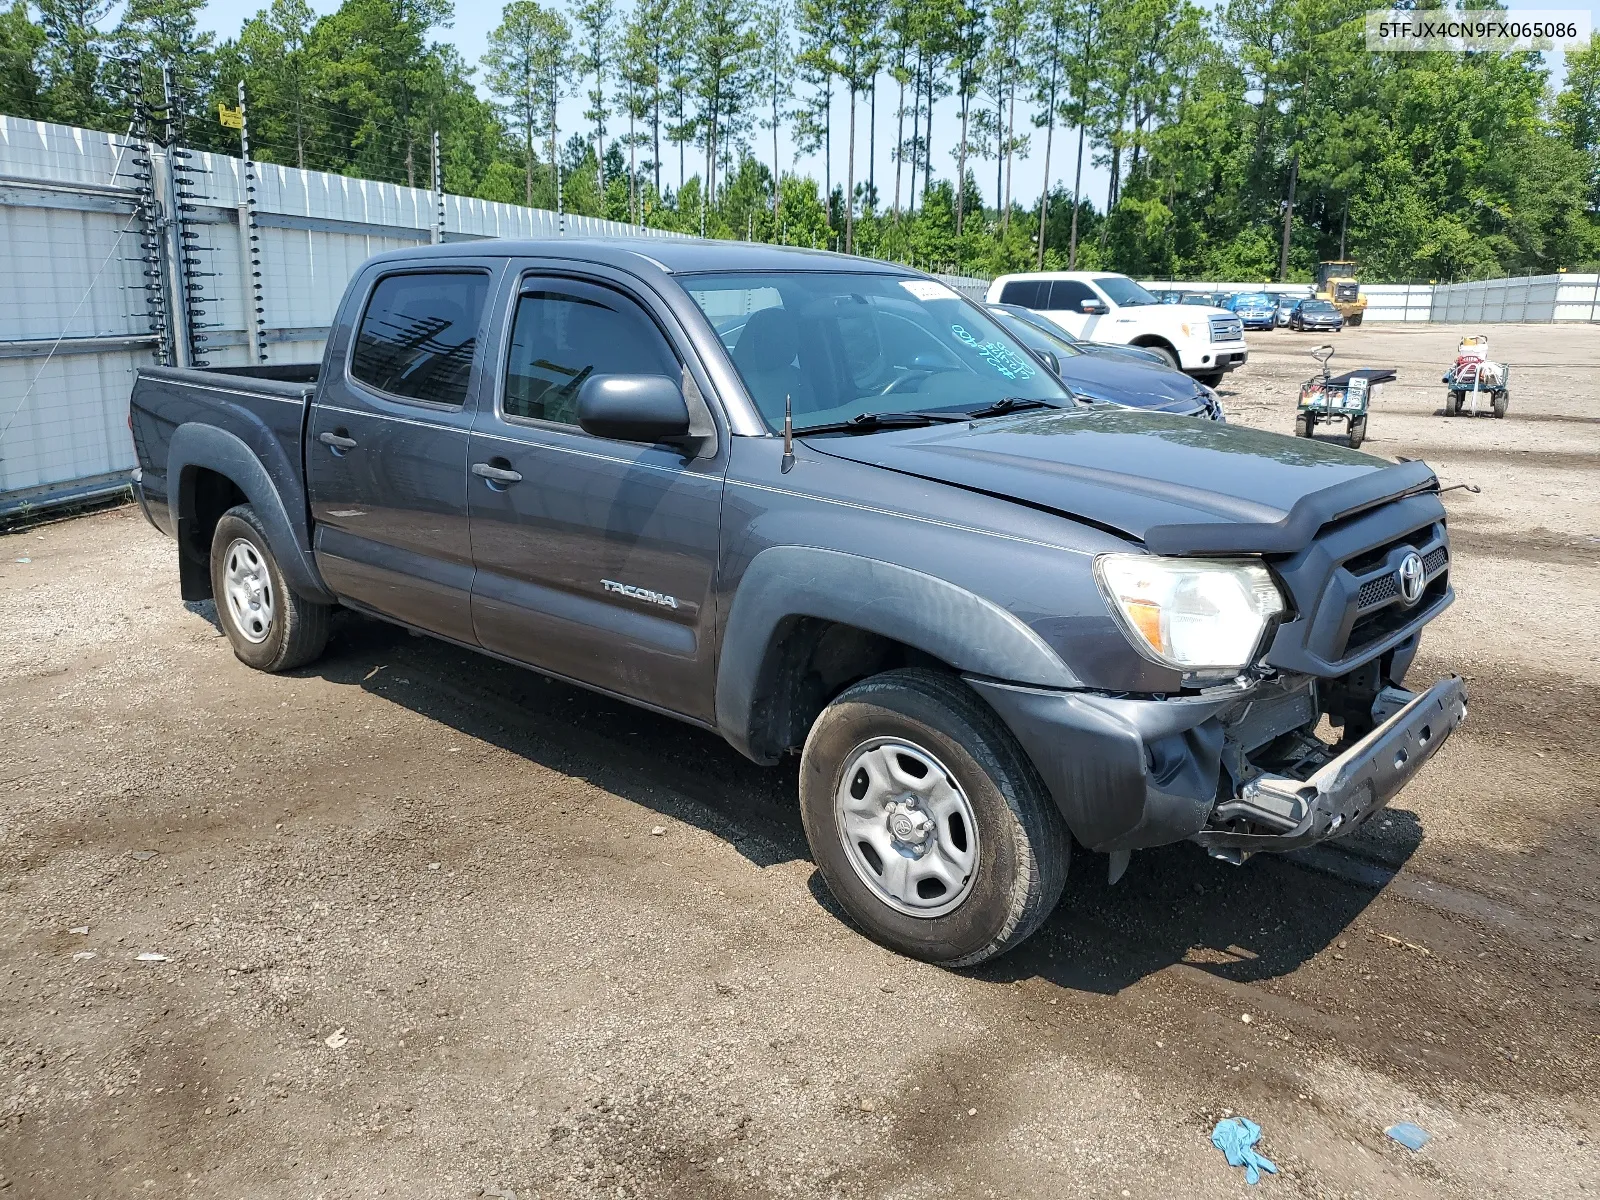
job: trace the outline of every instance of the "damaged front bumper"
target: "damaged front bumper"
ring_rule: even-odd
[[[1389,687],[1379,694],[1377,704],[1395,710],[1366,735],[1304,779],[1264,772],[1246,782],[1235,797],[1217,805],[1207,826],[1192,839],[1215,851],[1291,850],[1352,832],[1403,788],[1465,718],[1467,697],[1464,681],[1451,675],[1420,695]]]
[[[1352,832],[1401,790],[1466,717],[1464,681],[1452,675],[1418,695],[1390,685],[1378,692],[1372,708],[1375,727],[1339,754],[1310,735],[1320,715],[1311,681],[1276,691],[1267,686],[1245,693],[1143,699],[1037,689],[968,677],[1019,740],[1054,797],[1076,839],[1090,850],[1115,853],[1193,839],[1222,857],[1238,860],[1251,852],[1291,850]],[[1308,751],[1287,757],[1275,750],[1298,739]]]

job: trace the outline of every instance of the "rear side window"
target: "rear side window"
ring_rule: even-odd
[[[482,314],[490,282],[488,275],[480,272],[435,272],[394,275],[380,279],[370,298],[357,335],[350,370],[355,379],[391,396],[456,407],[464,405]]]
[[[502,405],[504,416],[575,425],[578,391],[592,374],[651,374],[680,379],[681,366],[654,322],[632,300],[608,289],[563,280],[527,280],[517,302]]]
[[[1098,300],[1098,296],[1085,284],[1079,281],[1065,280],[1057,280],[1052,282],[1049,302],[1046,308],[1051,311],[1061,311],[1082,312],[1081,303],[1086,300]]]
[[[1049,286],[1048,281],[1035,280],[1016,280],[1006,283],[1002,290],[999,302],[1034,309],[1042,309],[1047,306],[1044,302]]]

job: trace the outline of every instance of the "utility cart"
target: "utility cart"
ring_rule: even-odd
[[[1363,368],[1332,376],[1327,365],[1335,353],[1333,345],[1324,345],[1310,351],[1321,367],[1321,374],[1305,381],[1300,391],[1294,430],[1297,437],[1312,437],[1318,424],[1345,422],[1350,447],[1358,448],[1365,438],[1369,405],[1381,392],[1382,385],[1397,378],[1394,368]]]
[[[1504,418],[1509,407],[1510,391],[1509,385],[1510,365],[1489,360],[1488,336],[1481,334],[1463,338],[1459,344],[1457,357],[1442,379],[1448,389],[1444,411],[1445,416],[1467,415],[1476,416],[1483,412],[1491,413],[1496,418]]]

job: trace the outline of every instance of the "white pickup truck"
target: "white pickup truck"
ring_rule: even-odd
[[[1214,387],[1226,373],[1243,366],[1249,356],[1240,320],[1227,310],[1203,305],[1164,304],[1128,276],[1102,272],[1041,272],[1000,276],[991,283],[987,296],[988,303],[1016,304],[1040,313],[1077,337],[1094,342],[1140,346],[1161,353],[1171,365]]]

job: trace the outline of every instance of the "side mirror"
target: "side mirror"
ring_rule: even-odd
[[[1096,315],[1106,314],[1109,310],[1105,303],[1096,299],[1086,299],[1080,302],[1081,311],[1087,314]]]
[[[678,382],[665,376],[640,374],[591,375],[580,387],[577,410],[579,427],[591,435],[615,440],[656,443],[689,435],[689,411]]]
[[[1053,374],[1059,376],[1061,371],[1059,358],[1054,352],[1048,349],[1037,349],[1032,352]]]

